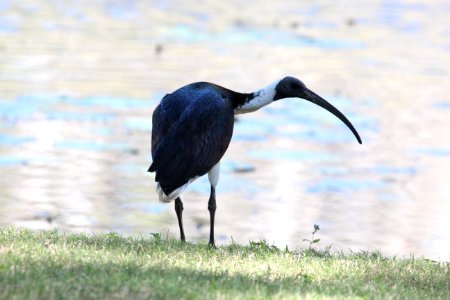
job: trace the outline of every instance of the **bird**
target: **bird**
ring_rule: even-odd
[[[152,119],[151,150],[152,162],[147,172],[155,172],[156,189],[159,196],[159,201],[167,203],[175,200],[174,205],[179,227],[181,241],[185,241],[185,236],[182,217],[184,207],[180,196],[190,183],[207,173],[210,185],[210,194],[207,207],[210,215],[210,222],[209,245],[215,247],[214,230],[216,203],[216,187],[219,180],[220,162],[230,143],[233,133],[235,115],[253,112],[267,105],[285,98],[298,98],[309,101],[325,109],[341,120],[352,132],[360,144],[362,143],[360,136],[350,121],[336,108],[323,98],[306,87],[304,83],[296,77],[286,76],[254,92],[248,93],[240,93],[210,82],[196,82],[186,85],[163,97],[153,112]]]

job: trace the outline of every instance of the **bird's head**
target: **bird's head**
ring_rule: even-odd
[[[307,88],[303,82],[296,78],[288,76],[284,78],[279,81],[275,88],[275,94],[273,100],[274,101],[286,98],[301,98],[311,102],[325,109],[334,115],[347,125],[347,126],[353,133],[360,144],[362,143],[361,139],[359,135],[354,127],[348,119],[336,108],[327,101],[318,95]]]
[[[287,76],[280,80],[277,85],[276,84],[275,91],[276,93],[274,97],[274,101],[279,100],[285,98],[297,97],[298,98],[305,98],[303,97],[307,95],[304,93],[308,90],[303,82],[296,78],[295,77]]]

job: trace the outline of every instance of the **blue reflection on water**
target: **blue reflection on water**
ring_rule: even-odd
[[[141,118],[133,117],[127,118],[124,122],[124,126],[129,129],[135,130],[150,131],[152,127],[152,121],[150,116],[147,118]]]
[[[109,121],[117,117],[114,111],[122,111],[128,109],[139,109],[150,108],[154,106],[155,100],[147,100],[120,98],[100,96],[77,99],[52,95],[37,95],[27,95],[21,96],[12,101],[5,101],[0,98],[0,116],[6,122],[17,121],[27,119],[42,119],[72,121],[101,121],[99,122]],[[148,121],[135,119],[129,119],[127,124],[132,128],[138,127],[148,129],[152,118],[149,115]],[[106,109],[102,112],[88,111],[78,111],[83,107],[97,107]],[[76,111],[62,111],[60,104],[65,104],[69,105],[69,109],[76,109]]]
[[[340,40],[323,37],[314,37],[300,36],[294,32],[284,31],[280,29],[268,28],[263,29],[255,28],[246,28],[232,29],[217,33],[208,32],[183,24],[179,24],[171,28],[173,29],[163,38],[171,40],[175,40],[189,43],[209,42],[216,40],[232,44],[238,44],[256,42],[262,42],[272,45],[294,47],[314,47],[324,49],[333,49],[337,50],[350,49],[357,49],[365,47],[362,42],[353,40]]]
[[[139,12],[137,2],[136,0],[129,0],[127,1],[103,1],[103,8],[107,14],[117,20],[128,21],[132,20],[138,17]]]
[[[417,169],[414,167],[400,167],[380,166],[376,166],[374,167],[369,169],[369,171],[372,171],[379,174],[390,174],[409,175],[414,175],[417,173]]]
[[[429,9],[429,5],[421,2],[411,3],[400,1],[385,1],[381,3],[379,13],[379,21],[381,24],[390,26],[405,32],[415,33],[421,30],[421,26],[419,21],[412,21],[407,18],[403,18],[402,15],[409,11],[423,11]]]
[[[106,96],[96,96],[94,97],[87,97],[79,99],[69,98],[65,98],[61,101],[72,105],[83,106],[102,106],[107,107],[113,109],[141,108],[147,108],[153,106],[149,101],[141,99],[136,99],[122,98]]]
[[[130,146],[126,144],[117,144],[119,143],[111,144],[101,143],[90,141],[85,141],[77,140],[75,141],[64,141],[55,143],[54,146],[57,148],[66,148],[82,150],[100,151],[121,150],[125,150],[130,148]]]
[[[418,170],[414,167],[409,166],[401,167],[395,167],[383,165],[376,166],[359,170],[352,170],[358,174],[363,171],[364,173],[369,174],[380,175],[375,179],[371,179],[366,176],[361,179],[351,179],[347,178],[352,172],[347,168],[336,166],[326,166],[318,167],[319,172],[328,177],[324,177],[308,186],[306,191],[310,193],[325,193],[329,192],[347,194],[351,192],[358,192],[368,190],[372,193],[376,194],[376,199],[383,201],[395,201],[399,199],[398,195],[389,191],[390,182],[383,179],[387,174],[391,178],[415,176]]]
[[[113,132],[113,130],[109,128],[105,127],[98,127],[91,129],[91,132],[97,135],[102,136],[111,136]]]
[[[0,155],[0,165],[5,166],[12,165],[25,164],[27,163],[27,159],[19,157],[13,156]]]
[[[326,175],[338,175],[343,176],[341,175],[346,175],[349,173],[349,169],[345,167],[337,166],[318,166],[317,169],[321,174]]]
[[[18,17],[14,16],[2,16],[0,19],[0,33],[14,33],[20,30],[20,25],[19,27],[20,20]],[[1,0],[0,3],[0,12],[2,9],[1,4]]]
[[[258,141],[266,139],[268,135],[274,131],[274,124],[263,119],[250,119],[240,118],[238,122],[235,122],[235,126],[233,132],[233,140],[242,141]]]
[[[143,170],[146,171],[147,167],[147,166],[140,165],[127,163],[123,163],[116,166],[116,169],[121,172],[130,173],[142,172]]]
[[[433,109],[434,108],[439,109],[450,109],[450,102],[446,101],[439,101],[432,104]],[[450,51],[450,48],[449,49]]]
[[[436,157],[446,157],[450,156],[450,150],[443,149],[427,148],[423,148],[415,151],[418,153]]]
[[[109,136],[113,134],[113,129],[102,123],[114,120],[117,120],[127,129],[136,130],[151,131],[151,117],[146,118],[133,116],[132,112],[142,109],[148,109],[154,105],[154,101],[98,96],[100,97],[89,97],[78,99],[52,95],[37,95],[23,95],[14,100],[5,101],[5,100],[0,101],[0,121],[4,128],[8,130],[0,133],[0,146],[16,146],[36,141],[36,137],[30,136],[17,136],[11,135],[8,128],[14,128],[18,123],[22,124],[28,121],[52,121],[56,120],[70,122],[95,122],[96,126],[91,126],[85,129],[94,134],[92,138],[100,136]],[[94,151],[127,151],[132,148],[127,143],[119,143],[111,141],[105,142],[99,142],[88,138],[81,140],[61,140],[54,143],[54,148]],[[10,159],[3,158],[2,164],[11,164],[22,163],[24,160]],[[125,111],[130,112],[119,120],[118,119],[118,114]],[[95,111],[91,111],[90,107],[96,107]]]
[[[3,118],[24,118],[29,117],[32,113],[36,111],[39,105],[38,98],[36,102],[31,101],[27,101],[21,98],[17,99],[19,100],[13,101],[4,101],[0,100],[0,115]]]
[[[85,121],[100,122],[104,122],[109,121],[115,118],[114,114],[102,112],[67,112],[48,111],[46,114],[47,119],[52,120],[76,121]]]
[[[353,134],[341,131],[337,132],[329,129],[325,130],[316,130],[310,129],[312,130],[300,131],[295,131],[285,132],[277,130],[276,135],[291,139],[301,139],[316,142],[327,143],[350,142],[354,141]]]
[[[311,161],[324,160],[330,161],[334,160],[338,160],[337,156],[326,153],[316,152],[303,151],[280,149],[262,149],[258,150],[252,150],[247,152],[247,155],[252,158],[268,160],[286,160],[290,161],[295,160],[307,160]]]
[[[11,6],[10,0],[4,0],[0,1],[0,11],[6,10],[9,9],[10,5]]]
[[[353,179],[333,178],[323,178],[317,182],[308,186],[306,190],[310,193],[324,193],[322,192],[345,193],[354,191],[367,190],[373,190],[386,188],[387,184],[381,181],[377,180],[368,180],[370,179],[362,180]]]
[[[5,146],[15,146],[25,144],[31,142],[35,140],[33,137],[24,137],[16,136],[4,135],[0,134],[0,145]]]

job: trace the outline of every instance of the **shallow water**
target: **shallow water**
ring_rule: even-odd
[[[131,1],[103,1],[78,3],[37,1],[31,2],[1,1],[0,7],[0,226],[8,225],[90,232],[116,231],[125,234],[167,233],[177,236],[178,232],[173,205],[158,204],[152,174],[146,173],[150,160],[151,115],[161,96],[191,81],[207,80],[241,91],[251,91],[287,74],[298,76],[312,89],[326,98],[348,116],[363,138],[363,145],[359,145],[349,130],[332,115],[311,104],[295,99],[280,101],[255,113],[238,116],[232,143],[222,162],[222,171],[217,193],[216,237],[219,244],[233,240],[244,243],[251,239],[263,239],[280,246],[305,247],[314,224],[319,224],[320,248],[330,245],[339,250],[379,249],[389,255],[420,255],[445,260],[450,259],[450,185],[450,143],[449,138],[450,114],[450,35],[448,19],[450,7],[446,1],[419,2],[407,1],[362,1],[354,4],[287,1],[282,3],[247,1],[244,7],[241,2]],[[206,208],[209,190],[207,178],[200,178],[183,195],[187,240],[204,240],[208,238],[209,216]]]

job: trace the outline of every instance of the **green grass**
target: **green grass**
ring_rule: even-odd
[[[0,299],[146,299],[150,298],[175,299],[224,299],[247,298],[254,299],[277,298],[281,299],[306,298],[345,298],[450,299],[448,266],[423,259],[403,259],[387,258],[377,253],[342,254],[307,250],[299,252],[282,251],[263,242],[254,242],[247,246],[233,245],[211,249],[205,244],[185,244],[178,241],[161,239],[158,235],[151,237],[124,238],[116,234],[106,234],[89,236],[82,234],[62,234],[55,231],[33,231],[7,228],[0,230]]]

